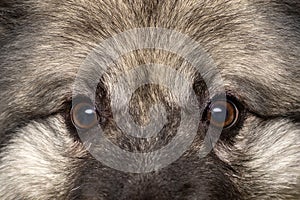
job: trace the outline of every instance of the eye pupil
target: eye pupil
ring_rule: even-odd
[[[218,100],[211,103],[210,109],[208,113],[208,118],[213,125],[217,127],[229,128],[230,127],[236,123],[238,116],[238,110],[236,106],[230,101],[220,100]]]
[[[214,120],[215,121],[219,123],[223,123],[225,119],[226,119],[228,114],[226,110],[227,109],[222,106],[218,106],[220,107],[214,107],[211,112],[211,116]]]
[[[94,114],[93,110],[89,108],[86,105],[85,107],[79,108],[77,113],[76,114],[77,120],[83,125],[87,125],[93,121],[94,119]]]
[[[96,112],[94,108],[91,104],[87,103],[79,103],[75,105],[74,105],[71,112],[72,120],[73,124],[78,128],[84,129],[88,129],[91,128],[96,125],[97,121],[97,116]]]

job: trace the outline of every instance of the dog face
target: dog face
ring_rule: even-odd
[[[300,153],[299,105],[300,5],[296,0],[255,2],[239,1],[222,2],[218,1],[105,1],[4,1],[0,2],[0,37],[1,47],[0,89],[1,93],[0,116],[0,195],[1,199],[224,199],[298,199],[300,195],[299,175]],[[100,128],[112,145],[93,146],[92,133],[98,133]],[[120,147],[124,151],[134,155],[137,161],[141,154],[144,162],[124,162],[123,154],[114,152],[113,145]],[[158,135],[137,137],[135,127],[148,127],[149,123]],[[101,64],[104,53],[107,59],[113,59],[111,53],[125,50],[125,54],[115,57],[107,69]],[[190,50],[188,41],[201,45],[200,54],[196,54],[197,48]],[[133,48],[132,42],[138,46],[149,41],[155,44],[147,48]],[[173,143],[171,150],[147,155]],[[124,32],[130,33],[121,44],[116,38]],[[175,158],[162,167],[159,159],[167,160],[175,154]],[[106,153],[108,162],[96,158],[99,153]],[[112,41],[110,48],[99,48],[104,41]],[[203,146],[211,146],[203,157],[199,155]],[[146,28],[150,28],[145,37],[135,37]],[[170,48],[175,47],[173,52],[157,46],[162,44]],[[178,144],[185,144],[182,152],[178,154]],[[95,87],[89,88],[89,82],[97,83]],[[194,114],[199,112],[198,120],[194,120]],[[197,65],[185,57],[197,60]],[[130,96],[125,96],[131,87]],[[136,66],[144,66],[136,71]],[[189,98],[192,92],[195,98]]]

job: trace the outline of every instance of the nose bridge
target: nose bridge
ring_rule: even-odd
[[[106,108],[104,114],[108,113],[109,118],[105,118],[105,126],[102,127],[104,131],[114,145],[108,145],[107,150],[101,150],[104,148],[98,148],[95,152],[100,152],[106,155],[109,151],[113,152],[113,162],[109,161],[109,165],[118,169],[125,169],[131,172],[136,171],[140,171],[142,167],[147,171],[153,167],[143,167],[144,163],[149,163],[156,168],[160,168],[175,160],[188,149],[190,145],[197,133],[198,125],[200,121],[200,111],[198,107],[198,101],[194,94],[189,93],[185,90],[188,84],[181,86],[185,79],[180,79],[175,87],[168,85],[160,85],[163,81],[144,85],[135,84],[130,82],[140,78],[132,75],[142,75],[141,70],[136,73],[124,73],[120,79],[104,79],[103,82],[110,86],[108,90],[107,100],[109,107],[99,99],[99,108]],[[126,157],[130,163],[133,156],[133,164],[124,165],[119,163]],[[160,76],[159,80],[168,78]],[[134,85],[136,85],[132,88],[125,88]],[[126,99],[122,93],[126,93]],[[178,74],[174,73],[175,79]],[[114,84],[116,80],[120,83]],[[150,73],[148,68],[146,71]],[[183,98],[180,96],[188,96]],[[142,154],[146,154],[146,158]],[[142,77],[149,77],[148,75]]]
[[[160,177],[159,173],[155,172],[153,173],[141,174],[137,174],[132,177],[132,181],[130,181],[130,184],[125,184],[123,190],[122,197],[121,199],[125,200],[129,199],[136,200],[166,200],[171,198],[170,194],[169,193],[169,186],[163,183],[163,177]]]
[[[197,188],[203,184],[210,182],[203,175],[203,174],[207,173],[206,165],[206,161],[200,160],[197,156],[193,156],[189,159],[183,156],[177,160],[166,167],[153,172],[136,174],[131,174],[128,183],[124,184],[124,187],[122,191],[122,199],[143,200],[167,200],[174,199],[178,200],[187,198],[186,195],[190,193],[193,194],[196,190],[199,191],[205,190],[204,186],[201,188]],[[195,166],[197,169],[196,171],[192,171]],[[197,163],[197,166],[194,165]],[[203,180],[201,177],[203,176]]]
[[[129,107],[130,107],[130,111],[129,111],[133,118],[134,118],[135,122],[141,126],[146,126],[150,123],[151,119],[151,114],[157,106],[155,105],[160,105],[167,106],[164,97],[167,95],[163,93],[158,85],[151,84],[147,84],[140,87],[132,94]],[[162,112],[156,112],[156,114],[162,114]],[[160,111],[158,110],[156,109],[156,111]]]

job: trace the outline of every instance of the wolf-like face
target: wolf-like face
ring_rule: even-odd
[[[300,199],[300,128],[299,123],[300,103],[299,80],[300,54],[300,2],[296,0],[239,1],[195,0],[138,1],[116,0],[70,0],[66,1],[50,0],[44,1],[0,0],[0,199],[152,199]]]

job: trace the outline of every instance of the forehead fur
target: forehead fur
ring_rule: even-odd
[[[54,1],[2,1],[3,11],[0,15],[1,23],[1,33],[3,37],[0,57],[1,61],[1,75],[6,75],[0,78],[1,102],[10,107],[0,107],[0,120],[4,121],[3,126],[14,126],[11,122],[20,117],[25,117],[29,111],[41,116],[57,111],[71,94],[71,86],[79,66],[92,49],[102,41],[116,34],[129,29],[143,27],[159,27],[173,29],[187,35],[200,43],[211,56],[218,67],[224,79],[227,89],[235,93],[253,111],[265,116],[287,115],[299,111],[299,61],[298,57],[300,53],[299,24],[299,4],[295,1],[279,1],[251,2],[238,0],[234,1],[185,1],[181,0],[167,1],[138,1],[134,2],[123,0],[105,1]],[[6,125],[6,121],[10,121],[10,125]]]

